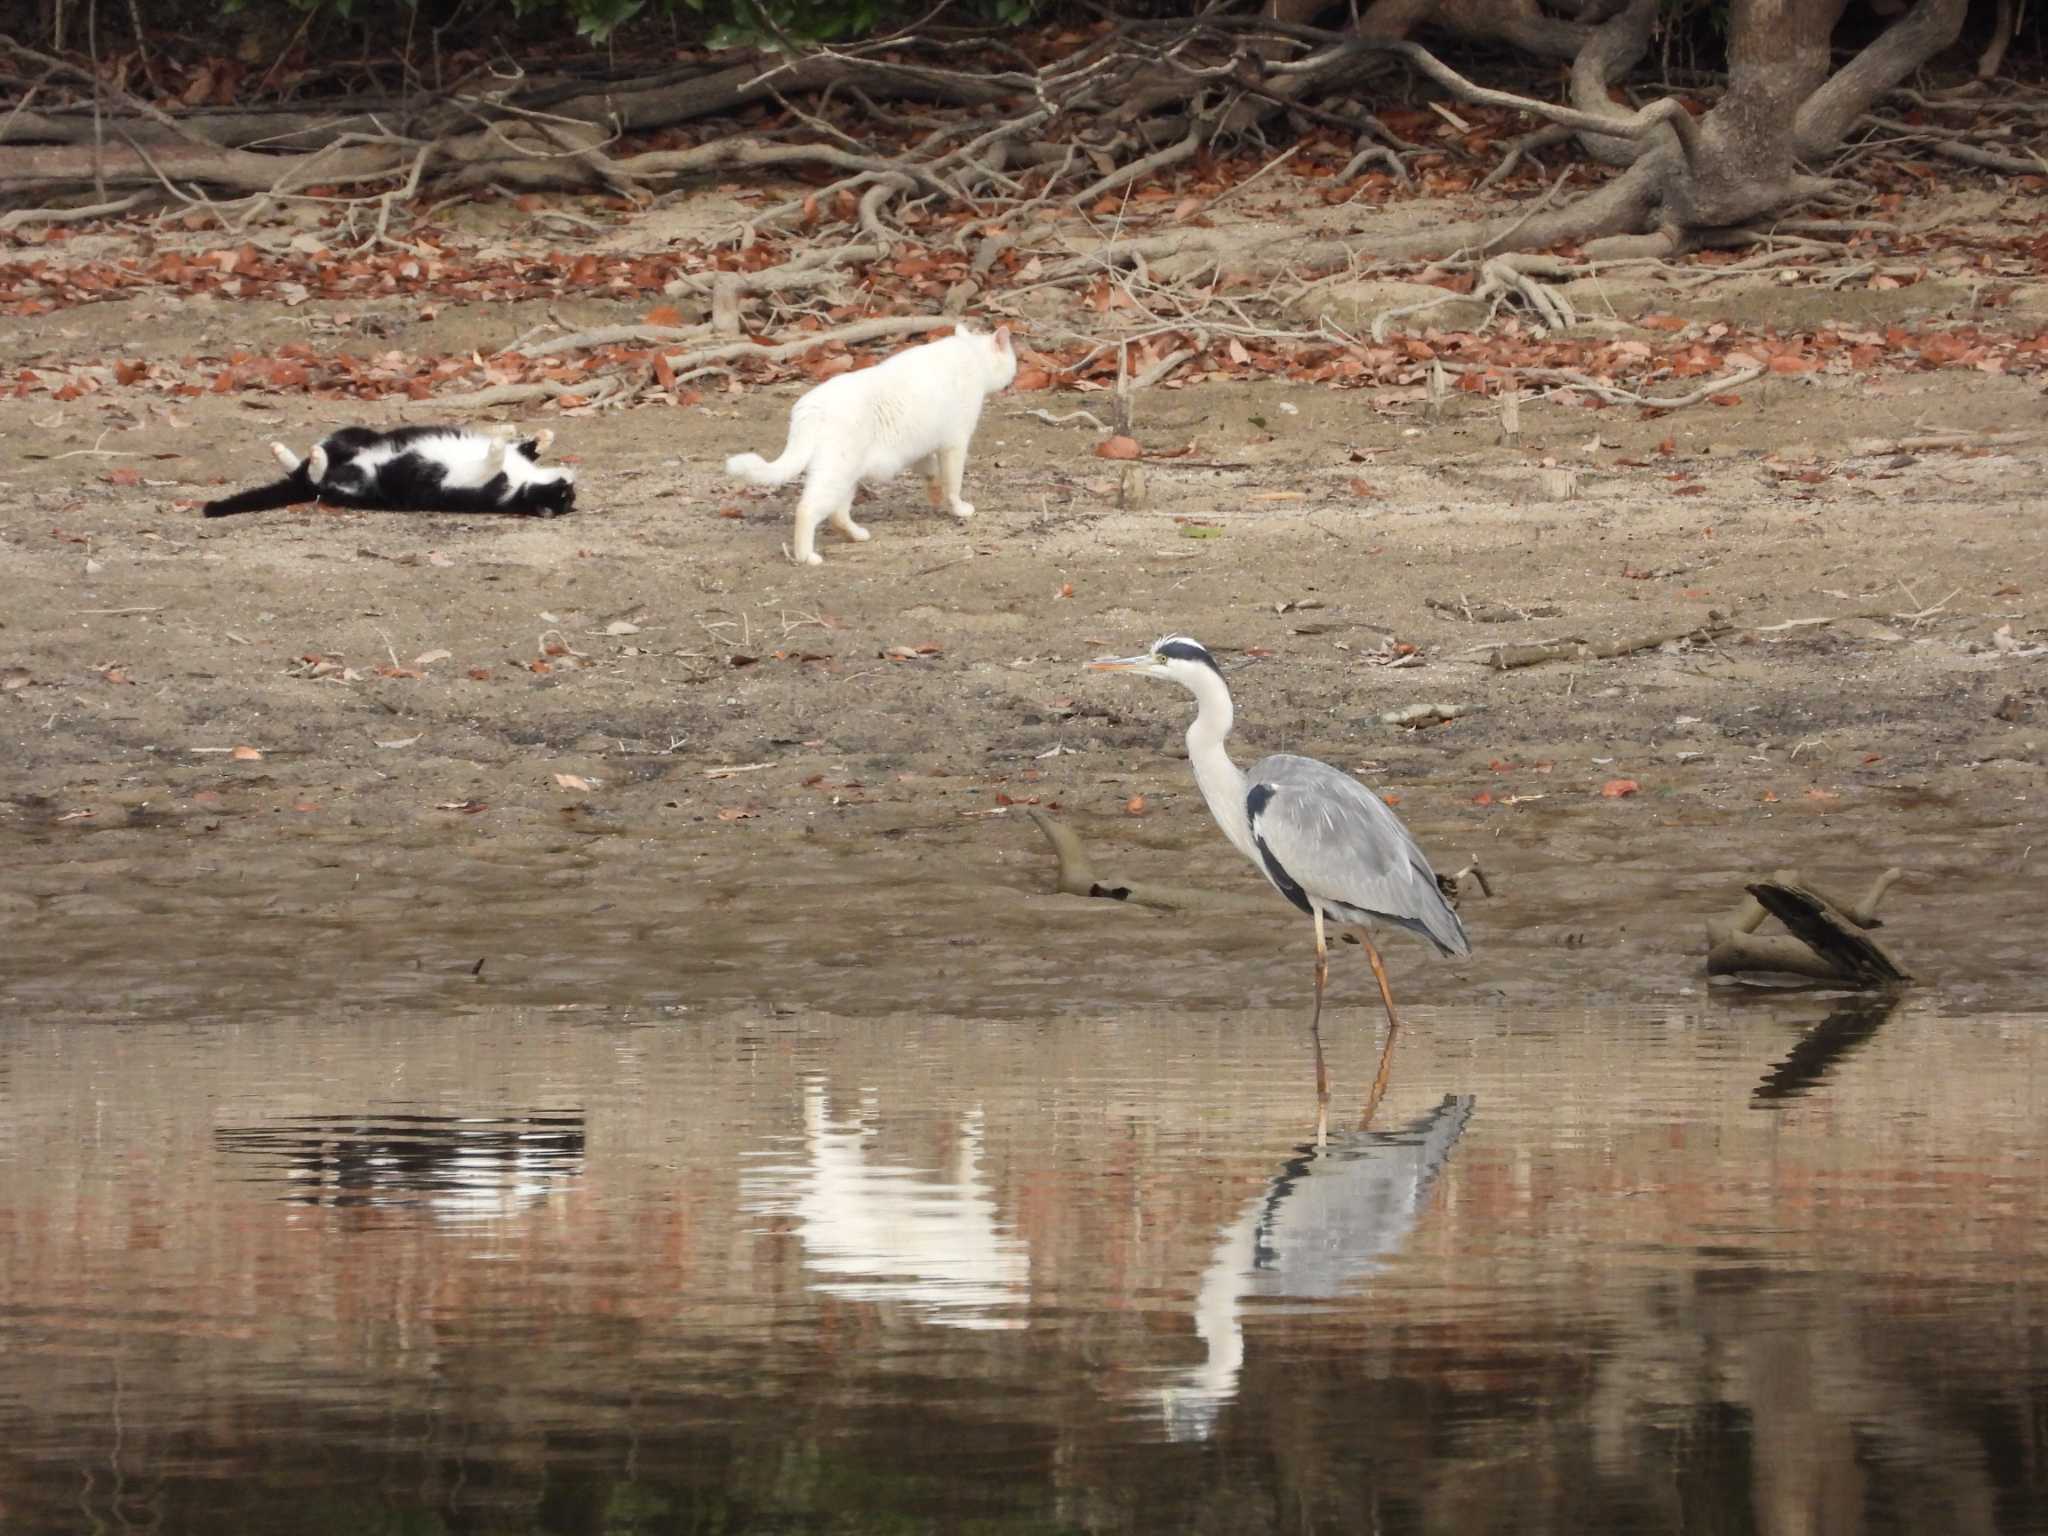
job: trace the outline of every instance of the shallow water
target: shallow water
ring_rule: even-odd
[[[542,1011],[125,1027],[15,1019],[0,1033],[5,1307],[0,1313],[0,1499],[10,1530],[631,1531],[747,1529],[2040,1530],[2048,1325],[2041,1256],[2048,1065],[2039,1018],[1695,1005],[1553,1012],[1416,1008],[1376,1130],[1305,1145],[1307,1061],[1293,1016],[1131,1013],[1029,1024],[918,1017],[621,1021]],[[1332,1032],[1340,1104],[1372,1066],[1361,1015]]]

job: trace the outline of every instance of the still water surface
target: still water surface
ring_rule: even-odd
[[[1931,993],[1890,1011],[1686,997],[1660,1006],[1415,1006],[1375,1126],[1309,1147],[1309,1066],[1297,1009],[1120,1008],[1047,1017],[839,1016],[811,1011],[310,1006],[300,1015],[120,1025],[18,1011],[0,1027],[0,1530],[23,1532],[1404,1531],[2048,1531],[2048,1035],[2032,1013],[1949,1013]],[[1331,1033],[1339,1105],[1356,1102],[1373,1063],[1375,1015],[1345,1006]]]

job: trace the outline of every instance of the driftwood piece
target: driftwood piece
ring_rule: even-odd
[[[1103,898],[1164,911],[1202,911],[1235,915],[1272,909],[1266,900],[1249,895],[1215,892],[1187,886],[1134,881],[1097,872],[1077,833],[1037,807],[1026,807],[1024,812],[1046,838],[1057,859],[1056,889],[1063,894]]]
[[[1063,894],[1108,899],[1165,911],[1194,911],[1238,915],[1256,911],[1269,914],[1275,910],[1268,893],[1244,894],[1212,891],[1184,885],[1138,882],[1098,873],[1077,833],[1038,807],[1024,807],[1025,813],[1047,840],[1057,859],[1056,889]],[[1486,875],[1475,858],[1454,874],[1436,876],[1438,886],[1455,906],[1466,880],[1473,881],[1487,898],[1494,895]]]
[[[1627,640],[1596,643],[1573,637],[1547,642],[1497,646],[1488,651],[1484,664],[1496,670],[1509,670],[1554,661],[1582,661],[1610,659],[1658,648],[1673,642],[1710,640],[1729,632],[1734,626],[1724,621],[1714,621],[1676,631],[1669,631]]]
[[[1729,913],[1708,922],[1708,975],[1789,976],[1863,990],[1895,987],[1911,979],[1909,972],[1864,931],[1881,925],[1874,912],[1902,871],[1891,867],[1876,877],[1860,898],[1846,901],[1802,880],[1797,871],[1779,870],[1770,879],[1747,885],[1747,897]],[[1759,934],[1755,931],[1773,915],[1790,931],[1783,934]]]

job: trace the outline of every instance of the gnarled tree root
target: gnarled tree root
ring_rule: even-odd
[[[1747,896],[1735,909],[1707,923],[1709,976],[1788,976],[1860,990],[1895,989],[1911,979],[1911,974],[1865,930],[1880,926],[1874,910],[1902,872],[1894,866],[1879,874],[1859,899],[1845,900],[1805,882],[1795,870],[1779,870],[1769,879],[1746,885]],[[1773,915],[1790,931],[1785,934],[1759,934],[1755,931]]]

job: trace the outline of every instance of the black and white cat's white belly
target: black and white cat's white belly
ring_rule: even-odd
[[[371,481],[381,480],[397,461],[411,454],[440,467],[440,486],[449,490],[478,489],[510,469],[513,458],[526,463],[523,456],[510,451],[511,446],[505,439],[478,433],[448,431],[402,443],[387,439],[356,456],[352,463],[361,475]]]

